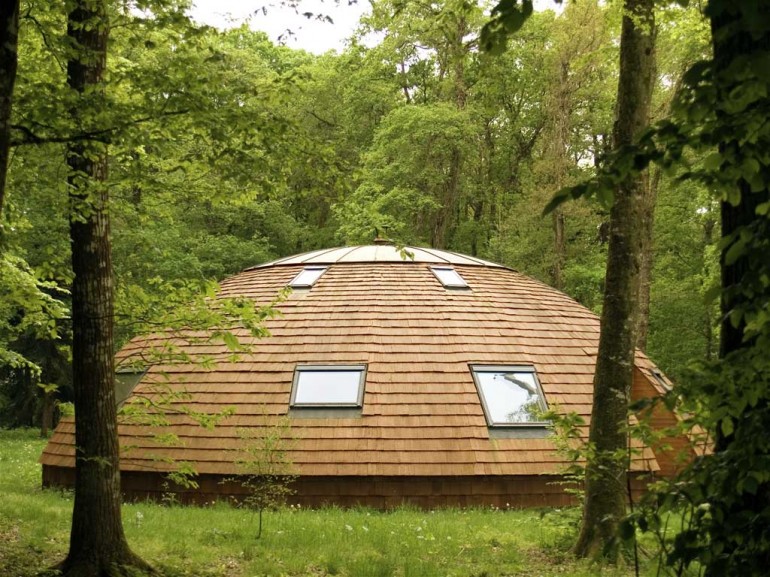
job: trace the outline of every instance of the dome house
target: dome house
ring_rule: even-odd
[[[278,306],[281,314],[265,322],[271,336],[254,340],[247,350],[234,357],[222,343],[203,338],[180,343],[190,360],[136,366],[144,351],[161,336],[135,338],[118,353],[118,397],[154,399],[166,394],[165,425],[127,420],[120,425],[122,489],[128,498],[156,498],[171,490],[183,501],[203,502],[238,494],[242,488],[230,479],[241,473],[245,442],[263,437],[268,430],[280,430],[286,444],[281,445],[295,475],[293,502],[311,506],[326,504],[390,507],[408,503],[423,507],[452,506],[532,506],[568,504],[572,498],[558,481],[567,462],[557,453],[541,414],[546,409],[579,414],[589,423],[592,406],[592,385],[600,324],[596,315],[559,291],[501,265],[447,251],[380,244],[315,251],[253,267],[221,282],[221,297],[245,297],[260,305],[270,303],[287,286],[293,289]],[[44,485],[71,486],[74,481],[74,419],[64,418],[42,454]],[[645,475],[671,475],[676,469],[674,453],[686,445],[685,438],[666,439],[667,450],[638,446],[629,469],[639,484]],[[632,398],[652,397],[666,390],[666,380],[643,354],[637,353]],[[167,475],[183,466],[196,473],[197,489],[170,483]],[[654,413],[653,428],[675,423],[675,416],[661,408]],[[214,427],[200,426],[193,414],[222,415]],[[214,362],[194,362],[205,357]]]

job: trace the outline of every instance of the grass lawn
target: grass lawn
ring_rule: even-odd
[[[429,512],[407,509],[385,512],[362,509],[348,510],[335,509],[303,510],[288,508],[265,514],[265,529],[261,539],[256,539],[257,515],[219,502],[202,508],[138,503],[123,506],[124,525],[132,548],[167,576],[242,577],[260,576],[435,577],[562,576],[632,576],[633,568],[603,568],[572,559],[567,551],[573,539],[579,512],[575,510],[444,510]],[[0,431],[0,576],[21,577],[33,576],[63,558],[67,549],[72,502],[71,493],[40,489],[41,472],[37,461],[44,444],[34,431]],[[656,563],[651,561],[643,566],[643,575],[656,575]]]

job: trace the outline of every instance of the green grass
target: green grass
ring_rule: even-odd
[[[263,538],[255,539],[257,520],[255,514],[219,502],[202,508],[135,503],[123,505],[124,526],[132,548],[167,576],[242,577],[262,576],[429,577],[568,576],[625,576],[634,573],[630,568],[603,568],[570,558],[568,552],[578,518],[578,510],[445,510],[430,512],[404,508],[391,512],[334,509],[306,510],[287,508],[266,514]],[[32,431],[0,431],[0,576],[29,577],[62,559],[66,552],[72,503],[71,493],[40,489],[40,467],[36,462],[45,443]],[[654,576],[654,562],[644,572]]]

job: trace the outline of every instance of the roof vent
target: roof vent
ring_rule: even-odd
[[[393,241],[384,237],[380,235],[379,229],[375,228],[375,237],[373,241],[373,245],[394,245]]]

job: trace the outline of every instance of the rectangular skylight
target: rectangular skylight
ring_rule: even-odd
[[[482,404],[487,422],[490,427],[497,427],[531,425],[546,425],[539,414],[547,408],[544,397],[533,367],[521,366],[484,366],[474,365],[471,369]]]
[[[468,284],[454,268],[446,266],[431,266],[430,269],[443,286],[447,288],[469,288]]]
[[[308,266],[295,276],[293,280],[288,285],[293,288],[311,288],[324,272],[329,268],[325,266]]]
[[[291,399],[291,407],[362,407],[364,388],[366,366],[362,365],[343,366],[337,365],[298,365],[295,371]]]

